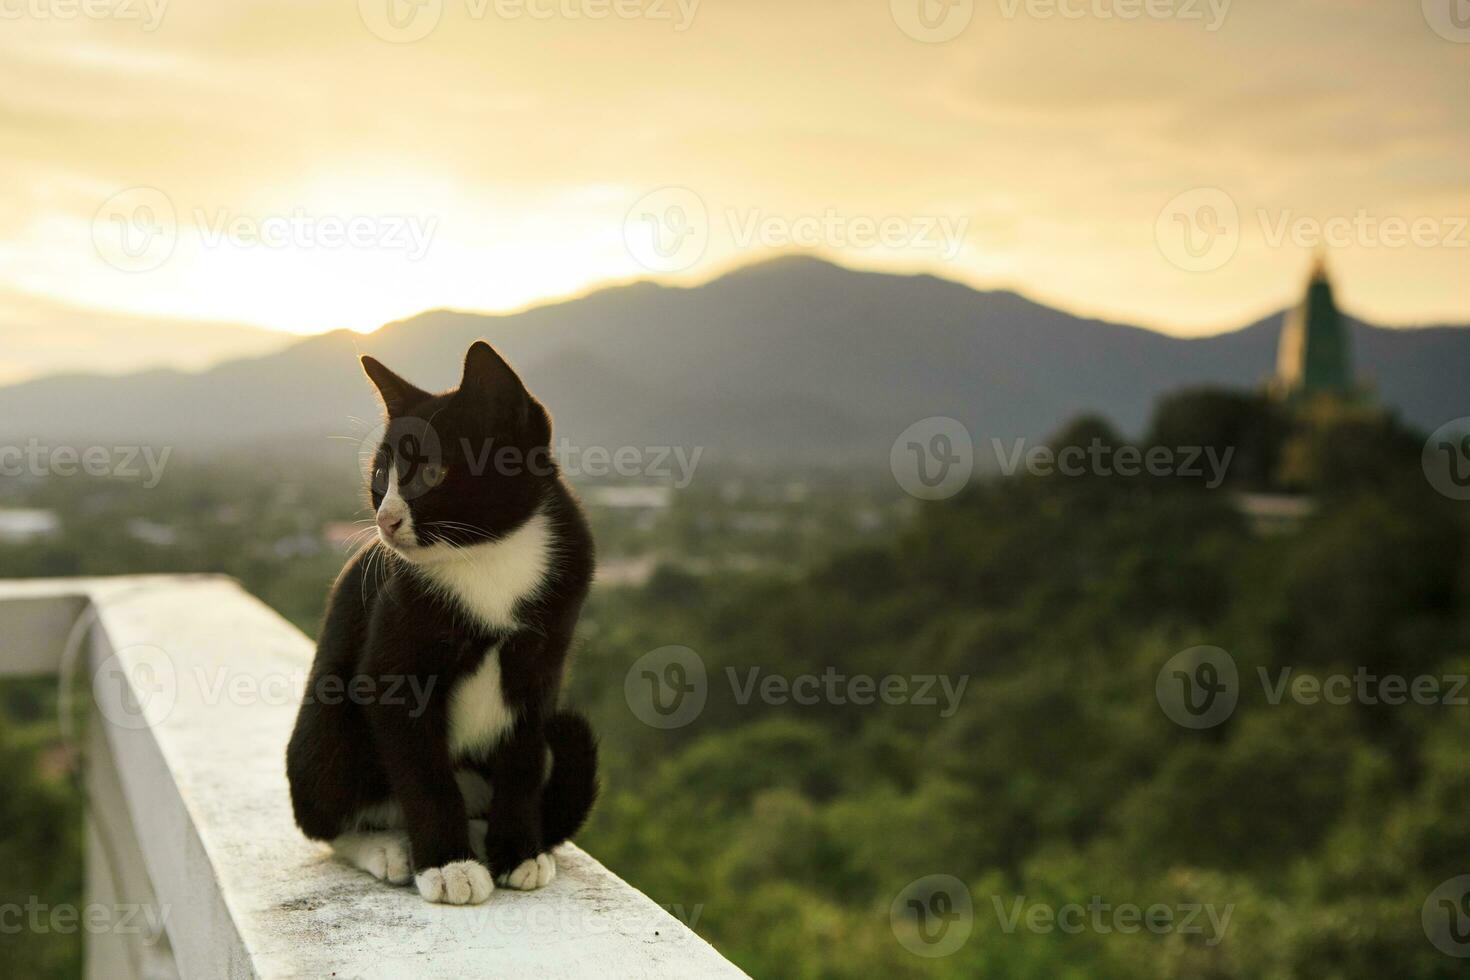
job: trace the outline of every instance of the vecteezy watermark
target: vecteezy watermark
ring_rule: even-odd
[[[38,439],[31,439],[24,445],[0,445],[0,477],[70,477],[80,475],[129,479],[143,479],[143,488],[152,489],[160,483],[173,447],[123,446],[53,446],[42,444]]]
[[[1217,32],[1223,27],[1233,0],[998,0],[1002,15],[1008,21],[1023,15],[1034,20],[1080,20],[1084,19],[1134,21],[1143,19],[1202,24],[1206,32]]]
[[[1470,873],[1447,880],[1434,889],[1426,899],[1421,910],[1421,923],[1427,937],[1438,950],[1448,956],[1459,958],[1470,958]]]
[[[171,911],[170,905],[157,906],[135,903],[110,904],[94,902],[79,906],[69,903],[49,904],[32,894],[25,903],[9,902],[0,905],[0,934],[11,935],[27,932],[34,934],[74,934],[78,932],[89,934],[140,935],[145,946],[155,944],[162,935]]]
[[[1470,500],[1470,415],[1453,420],[1438,428],[1427,440],[1422,452],[1421,462],[1426,479],[1437,492],[1451,499],[1461,501]]]
[[[1180,193],[1167,203],[1157,216],[1155,224],[1155,241],[1165,259],[1181,269],[1191,272],[1204,272],[1216,270],[1228,263],[1238,250],[1241,233],[1239,208],[1231,195],[1218,188],[1198,188]]]
[[[160,26],[170,0],[0,0],[0,20],[72,21],[85,19],[99,21],[138,22],[143,32],[153,32]]]
[[[702,0],[462,0],[466,19],[477,22],[492,18],[504,21],[535,21],[566,20],[575,21],[634,20],[669,24],[675,32],[683,33],[691,28]],[[427,37],[437,29],[445,14],[446,0],[358,0],[359,16],[369,31],[382,40],[399,44],[416,42]]]
[[[1254,224],[1266,247],[1310,249],[1355,247],[1369,249],[1470,249],[1470,215],[1388,215],[1361,208],[1351,214],[1325,215],[1306,214],[1291,208],[1278,209],[1258,208],[1253,211]],[[1220,188],[1197,188],[1174,197],[1156,219],[1155,236],[1160,251],[1169,262],[1188,272],[1216,271],[1229,263],[1238,250],[1244,228],[1237,201]]]
[[[314,214],[299,206],[288,213],[262,216],[236,213],[228,209],[193,209],[194,224],[205,248],[217,248],[227,244],[238,248],[303,249],[343,249],[401,251],[411,261],[418,261],[427,254],[438,223],[438,217],[396,214],[382,215],[352,215]]]
[[[622,477],[639,477],[669,481],[674,489],[686,489],[692,482],[704,447],[663,446],[653,447],[622,446],[618,447],[580,446],[559,438],[552,450],[560,471],[573,479],[580,477],[600,478],[615,475]]]
[[[1022,471],[1036,477],[1173,477],[1201,480],[1207,489],[1217,489],[1226,481],[1235,447],[1159,446],[1144,448],[1128,445],[1109,445],[1097,436],[1086,446],[1073,445],[1056,448],[1044,444],[1030,445],[1025,438],[1007,441],[994,437],[989,442],[1000,474],[1009,478]],[[932,417],[911,425],[895,439],[890,451],[890,469],[901,489],[920,500],[944,500],[962,491],[973,474],[976,458],[973,440],[962,422],[946,417]]]
[[[93,699],[106,721],[132,731],[160,724],[170,716],[185,690],[190,704],[249,706],[261,705],[280,706],[310,703],[332,706],[346,704],[362,706],[379,705],[405,708],[410,718],[419,718],[426,711],[439,678],[432,674],[385,674],[323,675],[313,679],[307,670],[250,672],[221,667],[207,668],[199,664],[181,671],[166,650],[150,645],[136,645],[119,650],[101,664],[93,677]]]
[[[1470,675],[1449,674],[1408,676],[1395,674],[1376,674],[1361,665],[1353,674],[1337,673],[1322,675],[1297,671],[1291,667],[1282,667],[1273,672],[1258,666],[1257,672],[1267,703],[1274,706],[1287,699],[1301,705],[1325,704],[1339,706],[1354,704],[1399,706],[1404,704],[1460,706],[1470,705],[1467,689],[1470,684]]]
[[[735,243],[740,248],[830,247],[840,249],[868,250],[879,249],[934,252],[947,262],[955,259],[962,249],[969,224],[969,217],[926,215],[849,216],[830,208],[821,213],[791,216],[770,214],[759,208],[739,209],[726,209],[725,217]]]
[[[964,424],[949,417],[932,417],[914,423],[897,436],[890,450],[890,469],[897,483],[908,494],[922,500],[941,500],[954,496],[967,485],[973,473],[975,461],[973,439]]]
[[[1271,249],[1287,246],[1308,249],[1358,247],[1370,249],[1435,248],[1470,249],[1470,217],[1462,215],[1424,216],[1411,217],[1377,214],[1366,209],[1359,209],[1351,215],[1316,216],[1299,213],[1293,209],[1274,211],[1262,208],[1254,212],[1264,240]]]
[[[1470,0],[1422,0],[1422,7],[1425,19],[1433,31],[1444,39],[1458,43],[1470,43]]]
[[[410,261],[418,261],[428,254],[438,223],[438,217],[399,214],[355,215],[317,214],[300,207],[279,214],[246,214],[228,208],[192,208],[183,227],[195,231],[200,248],[328,250],[345,249],[399,251]],[[172,198],[155,187],[132,187],[119,192],[105,201],[94,216],[92,235],[97,254],[108,264],[124,272],[148,272],[166,263],[175,251],[182,230]]]
[[[585,938],[613,933],[653,937],[674,924],[670,919],[692,930],[696,928],[703,915],[705,903],[670,903],[658,905],[643,903],[636,909],[629,909],[627,917],[608,915],[597,903],[577,902],[550,903],[540,902],[493,901],[477,906],[465,906],[460,914],[452,917],[433,917],[433,929],[441,931],[445,942],[463,943],[467,937],[491,936],[503,941],[505,937],[564,936],[574,935]]]
[[[158,188],[139,186],[122,190],[103,202],[94,216],[91,229],[94,247],[104,262],[124,272],[142,272],[156,269],[167,261],[176,247],[178,235],[177,217],[171,199]]]
[[[951,955],[965,945],[973,931],[974,913],[971,893],[963,881],[948,874],[934,874],[915,880],[903,888],[890,905],[890,927],[901,946],[918,957],[935,958]]]
[[[394,465],[398,470],[400,496],[411,501],[437,488],[456,469],[473,478],[492,474],[509,478],[529,474],[544,478],[560,473],[572,479],[618,477],[664,481],[677,490],[687,489],[692,483],[705,448],[700,446],[581,446],[565,438],[556,438],[550,446],[529,450],[488,439],[478,441],[461,438],[445,446],[433,426],[426,420],[403,416],[375,426],[360,443],[358,457],[365,480],[387,484],[387,466]]]
[[[129,730],[140,730],[161,722],[169,716],[178,699],[178,677],[171,657],[163,649],[150,645],[135,645],[115,652],[100,664],[92,678],[92,690],[94,702],[105,719],[117,727]]]
[[[1255,672],[1266,705],[1277,706],[1288,701],[1301,706],[1387,705],[1470,706],[1470,675],[1458,674],[1421,675],[1379,674],[1362,665],[1351,673],[1313,673],[1288,666],[1271,669],[1260,665]],[[1190,729],[1212,728],[1226,721],[1236,709],[1243,688],[1234,658],[1220,647],[1195,647],[1172,656],[1156,677],[1156,697],[1163,711],[1175,723]]]
[[[1177,447],[1154,446],[1145,450],[1131,445],[1112,446],[1095,437],[1087,447],[1073,445],[1055,449],[1045,445],[1027,446],[1025,439],[1014,440],[1009,448],[998,438],[990,440],[1002,474],[1010,477],[1023,467],[1032,476],[1060,475],[1066,477],[1099,476],[1137,477],[1145,474],[1154,477],[1179,477],[1205,480],[1207,489],[1217,489],[1225,481],[1235,449],[1193,446]]]
[[[742,249],[827,248],[864,251],[878,249],[932,253],[947,262],[960,255],[969,226],[969,217],[940,215],[850,214],[831,207],[817,213],[777,214],[758,207],[728,207],[720,215],[733,245]],[[688,270],[703,257],[712,233],[710,211],[701,195],[686,187],[664,187],[641,197],[625,214],[623,232],[626,249],[639,264],[650,271],[667,273]]]
[[[907,35],[917,41],[933,44],[944,43],[955,39],[965,31],[973,20],[975,9],[975,0],[890,0],[890,11],[895,24]]]
[[[624,688],[625,700],[635,717],[650,727],[663,730],[677,729],[690,724],[702,713],[708,699],[708,682],[705,664],[696,651],[684,646],[665,646],[646,653],[631,665],[625,676]]]
[[[1239,676],[1235,662],[1228,652],[1218,647],[1199,646],[1176,653],[1160,670],[1156,679],[1156,697],[1165,715],[1180,726],[1191,729],[1211,728],[1227,720],[1234,712],[1239,696]]]
[[[686,187],[664,187],[643,196],[631,206],[625,215],[623,225],[624,242],[629,253],[641,266],[652,271],[665,273],[682,271],[692,267],[702,258],[708,246],[710,231],[708,210],[701,196]]]
[[[765,672],[759,667],[748,668],[743,680],[735,667],[726,667],[726,674],[737,704],[744,706],[757,696],[762,703],[777,706],[792,704],[807,706],[822,704],[841,706],[849,704],[864,706],[880,703],[892,706],[909,705],[940,708],[938,717],[946,719],[954,716],[970,678],[966,675],[886,675],[879,677],[863,674],[847,675],[830,666],[821,674],[804,674],[793,677]]]
[[[283,705],[306,703],[334,706],[344,704],[363,706],[378,705],[407,708],[408,718],[420,718],[427,709],[430,697],[438,681],[437,675],[403,674],[356,674],[351,676],[323,675],[309,681],[307,672],[271,672],[260,674],[237,672],[222,668],[207,671],[195,666],[192,679],[205,704],[252,705],[256,704]]]
[[[1001,930],[1008,935],[1022,929],[1030,933],[1047,934],[1059,931],[1070,936],[1088,933],[1103,935],[1114,933],[1129,935],[1146,931],[1155,935],[1175,934],[1204,937],[1204,945],[1214,947],[1225,939],[1234,908],[1233,902],[1222,907],[1207,903],[1150,904],[1146,906],[1126,902],[1113,904],[1096,895],[1090,897],[1087,903],[1066,903],[1058,905],[1028,901],[1025,896],[995,896],[990,899]]]
[[[755,701],[772,706],[854,705],[865,708],[876,704],[938,708],[940,718],[951,718],[958,709],[970,677],[963,675],[888,675],[846,674],[829,665],[821,674],[808,673],[792,676],[770,673],[757,666],[743,670],[725,667],[724,676],[735,704],[743,707]],[[641,656],[625,673],[624,697],[635,717],[654,728],[672,729],[686,726],[701,716],[709,697],[709,676],[703,660],[696,651],[684,646],[666,646]]]

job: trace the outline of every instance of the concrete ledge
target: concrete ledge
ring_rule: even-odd
[[[501,889],[482,907],[456,908],[428,905],[411,889],[389,887],[332,860],[325,849],[304,839],[293,825],[284,770],[284,752],[313,650],[310,640],[231,581],[208,576],[0,582],[0,674],[54,670],[77,615],[96,615],[86,649],[94,699],[93,718],[113,763],[127,820],[112,820],[135,837],[149,881],[139,890],[157,896],[178,974],[183,977],[442,977],[537,976],[736,977],[744,975],[684,925],[572,844],[559,849],[560,875],[550,887],[530,894]]]

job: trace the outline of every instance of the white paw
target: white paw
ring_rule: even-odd
[[[550,852],[545,852],[523,862],[510,872],[500,876],[498,883],[517,890],[534,890],[550,884],[556,876],[556,860]]]
[[[333,843],[336,850],[350,863],[381,881],[386,881],[395,885],[405,885],[413,878],[408,838],[400,833],[383,832],[345,835]]]
[[[418,874],[414,880],[422,897],[431,902],[455,905],[480,904],[487,900],[495,887],[488,869],[477,861],[468,860],[451,863],[439,868],[430,868]]]
[[[371,855],[368,871],[380,880],[385,880],[394,885],[407,885],[412,878],[412,867],[408,842],[406,838],[388,840]]]

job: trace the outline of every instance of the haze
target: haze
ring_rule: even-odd
[[[982,287],[1007,287],[1070,311],[1192,335],[1235,328],[1292,300],[1314,250],[1329,244],[1344,304],[1354,315],[1388,324],[1470,321],[1469,29],[1453,18],[1455,0],[1387,4],[1377,0],[1061,0],[922,1],[732,0],[369,0],[315,4],[229,0],[0,0],[0,332],[0,382],[63,370],[117,371],[162,364],[189,367],[278,345],[284,334],[372,328],[431,308],[504,311],[640,276],[693,283],[778,251],[807,250],[859,267],[935,273]],[[1223,201],[1239,215],[1209,237]]]

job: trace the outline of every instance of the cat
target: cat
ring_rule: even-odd
[[[546,886],[557,873],[552,849],[578,832],[597,798],[597,744],[586,718],[558,706],[568,648],[594,571],[593,540],[584,515],[550,455],[551,419],[506,361],[486,342],[469,347],[459,388],[445,394],[426,393],[366,355],[361,364],[380,395],[389,420],[368,480],[378,537],[351,559],[333,586],[308,683],[286,756],[294,818],[307,837],[330,843],[341,859],[393,885],[414,882],[424,900],[458,905],[482,903],[498,884],[522,890]]]

